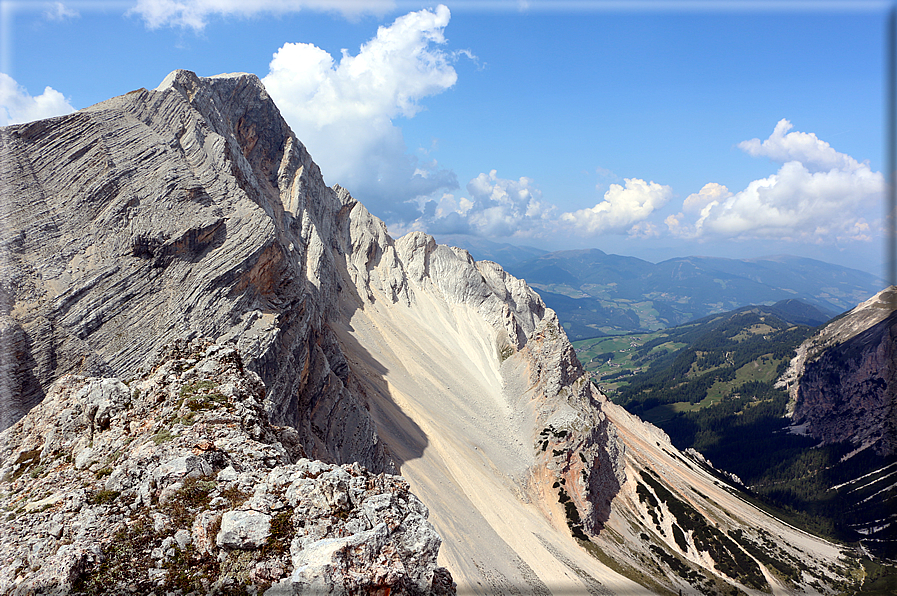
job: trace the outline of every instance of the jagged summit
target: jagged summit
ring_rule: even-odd
[[[463,592],[505,593],[689,591],[805,592],[817,584],[831,587],[851,577],[840,548],[807,536],[743,503],[698,463],[675,450],[663,434],[608,402],[591,384],[556,317],[529,286],[491,262],[475,262],[467,251],[440,245],[422,232],[391,239],[385,225],[341,187],[327,187],[307,150],[294,135],[256,77],[243,74],[207,77],[176,70],[155,90],[140,89],[63,117],[0,129],[4,152],[0,173],[3,188],[0,299],[0,419],[8,427],[43,400],[55,381],[67,374],[130,379],[162,344],[205,336],[242,354],[242,364],[267,387],[261,407],[272,424],[294,429],[292,440],[308,457],[337,465],[359,464],[375,473],[400,471],[430,511],[430,520],[443,540],[438,562],[449,569]],[[11,445],[15,431],[5,431],[0,444]],[[9,447],[13,463],[25,452]],[[768,560],[789,560],[780,570]]]
[[[155,91],[163,91],[169,88],[182,87],[186,84],[192,87],[199,86],[201,78],[192,71],[184,69],[176,69],[167,75],[155,89]],[[246,79],[251,84],[264,89],[264,86],[258,76],[252,73],[240,72],[233,73],[223,73],[203,78],[210,79]]]

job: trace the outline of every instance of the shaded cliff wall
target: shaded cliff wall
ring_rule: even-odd
[[[887,318],[845,341],[827,348],[816,358],[806,363],[799,384],[793,418],[796,424],[807,424],[808,433],[828,443],[849,441],[857,445],[873,444],[880,455],[891,455],[897,452],[895,405],[897,398],[897,312],[892,312]]]

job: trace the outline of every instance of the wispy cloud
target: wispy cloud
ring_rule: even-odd
[[[46,19],[53,21],[62,21],[80,16],[78,11],[67,6],[61,2],[53,2],[48,8],[44,10],[43,14]]]
[[[139,15],[149,28],[153,29],[167,26],[188,28],[200,31],[205,28],[210,18],[216,16],[231,17],[249,17],[261,14],[284,14],[310,10],[340,13],[350,18],[365,14],[384,15],[395,7],[393,0],[138,0],[129,13]]]
[[[4,73],[0,73],[0,126],[22,123],[70,113],[76,110],[61,93],[50,87],[45,87],[43,93],[37,96],[32,96],[10,76]]]

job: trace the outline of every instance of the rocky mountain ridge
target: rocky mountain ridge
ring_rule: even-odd
[[[296,426],[310,455],[334,461],[358,460],[374,470],[389,470],[391,465],[358,401],[346,387],[345,364],[327,323],[338,288],[332,243],[346,236],[336,232],[355,203],[347,193],[325,187],[316,164],[291,132],[255,75],[222,76],[202,80],[187,71],[174,71],[155,91],[138,90],[64,117],[3,129],[2,179],[5,191],[2,252],[8,267],[2,286],[2,353],[16,357],[3,365],[13,369],[3,406],[4,427],[41,400],[51,382],[64,373],[130,375],[158,346],[184,336],[232,337],[268,388],[268,409],[275,421]]]
[[[55,435],[20,439],[19,429],[33,425],[54,382],[68,374],[129,378],[158,346],[185,338],[213,337],[217,350],[236,348],[267,390],[245,414],[250,439],[235,436],[229,458],[257,439],[252,421],[267,415],[285,452],[325,461],[333,476],[363,477],[353,462],[375,473],[400,471],[429,509],[430,520],[444,542],[437,562],[450,570],[460,589],[482,594],[533,592],[662,593],[699,589],[704,592],[831,592],[848,583],[855,570],[842,559],[849,551],[803,534],[742,502],[719,480],[673,448],[664,434],[609,403],[585,374],[556,316],[530,288],[494,263],[474,261],[466,250],[437,245],[432,237],[417,232],[393,240],[384,225],[340,187],[325,187],[317,166],[287,126],[256,76],[241,74],[204,78],[176,70],[156,90],[139,89],[69,116],[0,129],[4,151],[0,171],[6,197],[1,213],[3,274],[0,284],[0,349],[2,380],[3,445],[19,496],[32,485],[23,477],[39,468],[33,452]],[[224,388],[191,385],[173,402],[145,415],[147,421],[169,417],[189,443],[223,402]],[[254,579],[294,582],[305,555],[293,543],[277,570],[253,556],[244,556],[235,577],[262,563]],[[282,486],[257,476],[261,502],[251,507],[274,520]],[[273,439],[248,466],[300,466],[279,452]],[[136,499],[144,477],[106,486],[120,475],[113,466],[101,489]],[[52,474],[96,467],[82,444],[74,461],[53,463]],[[94,510],[86,502],[53,501],[39,505],[56,514]],[[401,581],[421,591],[430,566],[414,563]],[[191,355],[172,383],[202,360]],[[50,542],[30,543],[39,561]],[[298,474],[325,464],[309,463],[287,471]],[[21,543],[25,526],[10,526]],[[15,577],[36,573],[18,565]]]

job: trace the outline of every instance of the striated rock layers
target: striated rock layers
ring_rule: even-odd
[[[399,476],[371,474],[356,463],[341,466],[305,459],[295,429],[270,425],[262,406],[265,388],[257,375],[245,369],[237,350],[197,339],[168,346],[146,374],[126,384],[117,379],[65,375],[53,385],[45,400],[5,433],[0,472],[6,486],[0,505],[6,513],[0,520],[0,594],[129,594],[170,593],[234,594],[257,590],[270,596],[309,593],[379,593],[430,595],[454,593],[450,574],[435,564],[441,540],[427,520],[428,511]]]
[[[358,461],[374,470],[392,469],[365,411],[348,386],[347,366],[328,324],[341,288],[336,264],[351,247],[347,215],[358,205],[344,190],[325,187],[318,168],[290,130],[254,74],[200,79],[188,71],[175,71],[154,91],[141,89],[66,116],[3,129],[1,175],[4,199],[0,208],[0,253],[4,266],[0,289],[0,350],[4,374],[2,423],[5,427],[41,400],[52,381],[65,373],[127,376],[160,345],[182,337],[232,338],[268,388],[267,409],[275,422],[295,426],[310,456],[331,461]]]
[[[42,400],[46,402],[0,436],[14,488],[14,552],[7,581],[38,586],[52,570],[93,569],[91,578],[119,572],[96,546],[54,551],[54,539],[101,546],[116,531],[153,543],[139,581],[177,582],[188,558],[235,581],[270,582],[272,591],[327,591],[339,581],[328,570],[361,574],[345,591],[358,594],[377,584],[409,593],[450,588],[449,576],[430,565],[436,543],[422,522],[405,532],[398,518],[422,521],[424,510],[397,478],[365,474],[400,471],[443,540],[437,563],[451,570],[459,591],[480,594],[711,592],[830,592],[843,588],[854,571],[841,561],[846,551],[784,525],[730,494],[727,487],[674,448],[663,434],[613,405],[591,385],[555,315],[527,285],[490,262],[475,262],[465,250],[438,245],[422,232],[392,239],[385,226],[342,188],[327,188],[318,169],[253,74],[205,78],[176,70],[154,91],[141,89],[64,117],[0,129],[2,152],[0,319],[0,416],[7,427]],[[182,338],[212,337],[216,343],[193,355],[176,354],[178,365],[129,386],[131,409],[121,407],[127,391],[100,376],[130,379],[158,346]],[[95,440],[69,445],[65,428],[23,438],[48,408],[59,413],[60,425],[79,416]],[[243,381],[205,379],[205,360],[237,349],[248,372]],[[69,471],[86,487],[81,500],[53,487]],[[283,530],[289,509],[296,537],[288,544],[268,540]],[[123,520],[148,508],[153,530]],[[119,466],[133,458],[146,458],[145,469]],[[109,523],[97,528],[90,520],[111,510]],[[112,440],[128,442],[120,452],[104,450]],[[73,412],[84,391],[86,417]],[[312,488],[318,472],[330,488]],[[302,454],[329,464],[293,459]]]
[[[798,348],[797,354],[779,383],[788,387],[793,401],[793,422],[798,425],[806,425],[807,433],[827,443],[847,441],[864,448],[872,447],[878,455],[889,456],[897,454],[897,420],[895,410],[897,394],[897,287],[892,286],[828,324]]]

